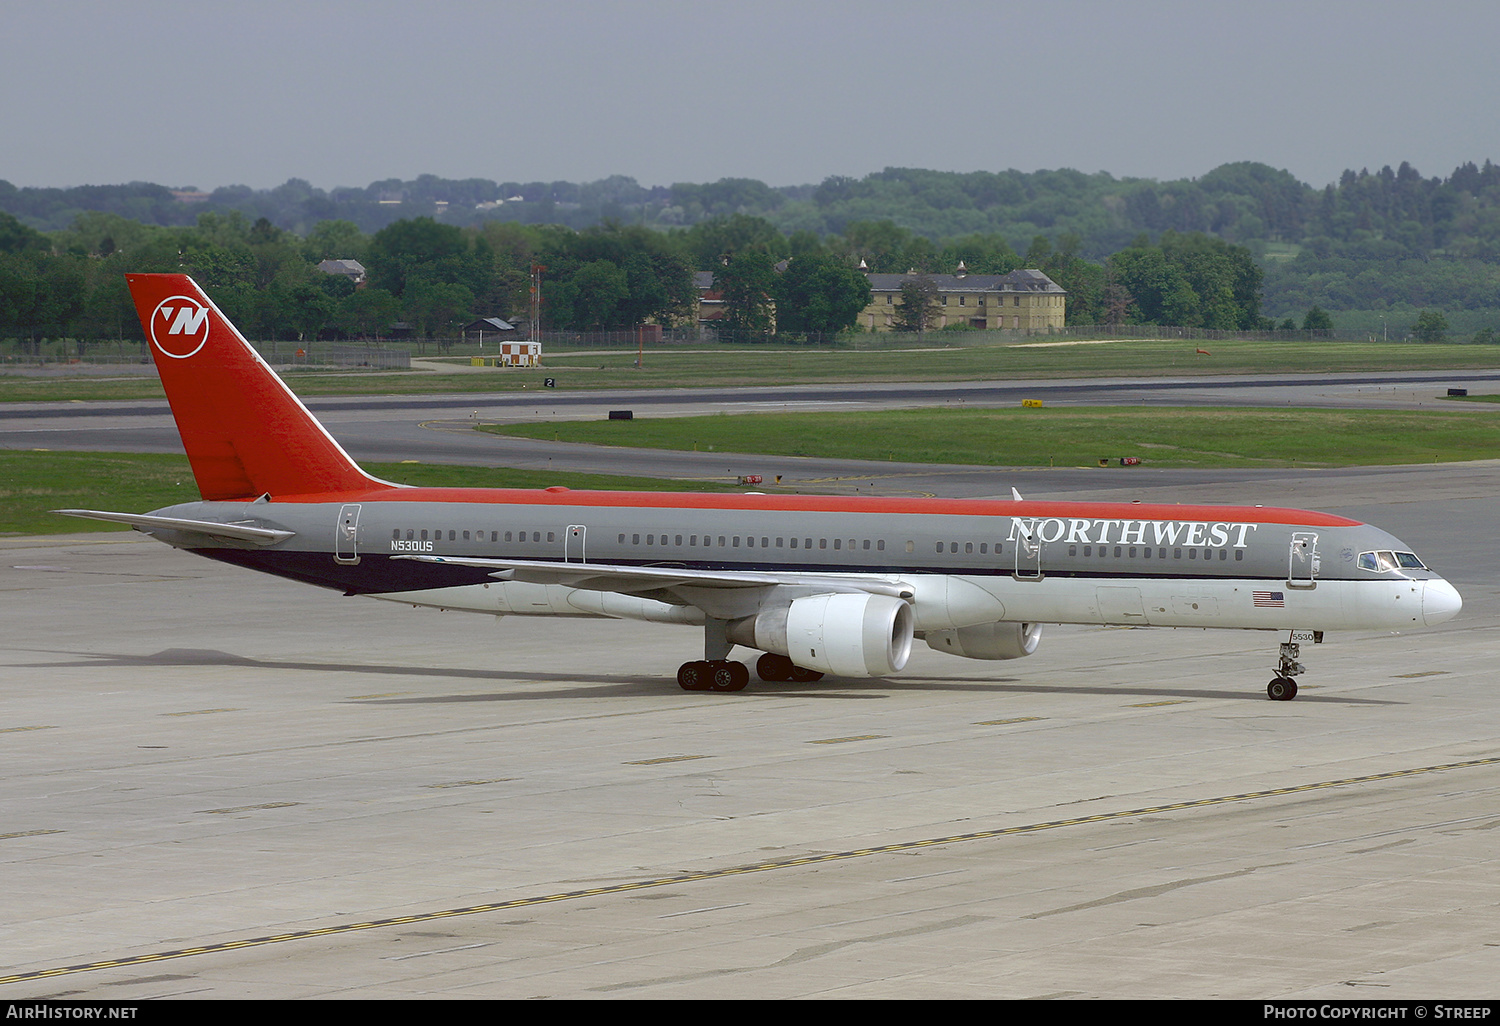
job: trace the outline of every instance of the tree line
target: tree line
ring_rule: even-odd
[[[928,264],[955,266],[957,251],[973,270],[1004,265],[1044,235],[1053,249],[1097,266],[1146,237],[1159,245],[1167,233],[1208,235],[1248,249],[1263,271],[1263,307],[1280,315],[1317,305],[1331,310],[1413,314],[1422,307],[1500,314],[1500,166],[1465,162],[1446,177],[1426,177],[1406,162],[1372,172],[1348,170],[1321,190],[1255,161],[1222,165],[1197,178],[1161,181],[1062,170],[955,173],[893,167],[858,178],[831,177],[816,185],[775,186],[744,178],[648,187],[622,175],[591,182],[500,182],[430,176],[323,191],[298,178],[266,191],[231,185],[204,192],[145,183],[65,189],[19,188],[0,180],[0,208],[28,227],[50,233],[71,231],[79,217],[106,214],[154,226],[196,229],[201,214],[253,224],[261,221],[305,239],[327,222],[346,222],[364,236],[421,216],[470,232],[496,222],[538,228],[561,226],[581,233],[609,222],[691,234],[696,269],[706,270],[716,242],[746,228],[736,217],[789,241],[791,252],[871,253],[883,269],[903,270]]]
[[[193,275],[247,334],[260,339],[363,338],[383,336],[399,321],[420,337],[450,336],[476,316],[528,320],[532,272],[541,275],[541,326],[550,331],[618,330],[646,323],[693,324],[698,310],[694,272],[709,272],[724,303],[724,326],[738,337],[820,338],[852,329],[871,297],[864,271],[883,272],[1002,274],[1025,266],[1043,270],[1069,292],[1068,323],[1150,323],[1232,329],[1275,327],[1260,315],[1261,270],[1247,249],[1201,233],[1164,232],[1155,243],[1143,234],[1104,262],[1085,260],[1079,236],[1036,236],[1020,255],[1001,233],[972,233],[937,243],[889,220],[850,223],[839,236],[781,231],[767,219],[736,213],[665,231],[610,221],[584,229],[490,221],[464,228],[425,218],[398,220],[368,235],[350,221],[320,221],[303,235],[234,212],[201,212],[192,226],[162,227],[99,211],[79,214],[68,229],[45,234],[0,213],[0,332],[37,346],[42,338],[139,339],[140,329],[123,280],[128,272],[184,272]],[[365,283],[317,269],[323,259],[357,259],[368,271]]]
[[[708,225],[694,233],[668,233],[610,222],[579,231],[556,225],[535,226],[493,221],[463,229],[427,218],[399,220],[369,235],[348,221],[322,221],[304,236],[238,214],[201,213],[192,227],[153,227],[115,214],[79,214],[67,230],[44,234],[0,213],[0,336],[17,337],[34,349],[44,337],[140,340],[140,328],[123,279],[128,272],[190,273],[249,336],[262,339],[367,338],[387,334],[400,321],[419,337],[450,336],[474,317],[495,316],[524,322],[529,318],[531,275],[540,275],[542,327],[556,331],[618,330],[646,323],[696,323],[698,294],[694,273],[703,265],[729,280],[752,261],[767,261],[766,296],[756,301],[781,303],[780,334],[835,333],[851,326],[870,294],[862,274],[818,246],[784,257],[776,231],[758,225],[750,237]],[[356,259],[367,269],[364,283],[317,268],[323,259]]]

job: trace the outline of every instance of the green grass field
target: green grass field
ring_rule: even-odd
[[[536,438],[609,445],[818,457],[1005,466],[1094,465],[1100,458],[1138,457],[1148,465],[1183,468],[1329,466],[1450,462],[1500,456],[1500,415],[1477,412],[1278,410],[1177,408],[1077,407],[985,410],[931,409],[866,413],[717,415],[705,417],[483,426],[482,431]]]
[[[57,515],[49,511],[59,508],[83,508],[127,512],[146,512],[199,497],[185,456],[145,454],[0,451],[0,535],[72,533],[90,531],[130,530],[126,526]],[[369,472],[383,479],[411,485],[455,487],[534,488],[560,484],[576,489],[660,491],[683,488],[682,483],[657,479],[411,463],[376,463],[365,466]],[[695,491],[731,490],[731,485],[693,485]]]

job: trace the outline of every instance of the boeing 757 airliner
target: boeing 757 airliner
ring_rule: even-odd
[[[947,654],[990,661],[1028,656],[1038,648],[1043,623],[1249,629],[1284,632],[1267,695],[1279,701],[1295,697],[1301,645],[1331,630],[1405,629],[1442,623],[1461,610],[1460,594],[1396,537],[1357,521],[1323,513],[1252,506],[1185,506],[1013,500],[893,499],[754,494],[729,495],[407,487],[376,479],[360,469],[192,280],[180,273],[126,276],[203,500],[141,514],[71,509],[57,512],[127,524],[168,544],[222,561],[360,596],[487,614],[623,618],[700,627],[705,658],[682,663],[676,679],[685,690],[741,691],[750,670],[728,656],[737,645],[760,652],[757,674],[767,682],[899,674],[917,640]]]

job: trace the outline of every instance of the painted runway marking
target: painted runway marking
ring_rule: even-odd
[[[1161,805],[889,844],[880,846],[782,859],[522,898],[505,901],[189,947],[89,963],[33,971],[0,977],[0,985],[63,976],[110,968],[130,967],[190,956],[225,952],[298,940],[345,935],[385,927],[416,924],[560,902],[794,868],[965,842],[1029,834],[1048,830],[1249,801],[1433,773],[1500,764],[1500,756],[1386,772],[1245,793],[1178,802]]]
[[[221,815],[293,807],[304,804],[300,802],[272,802],[255,805],[199,810],[201,814]]]
[[[657,765],[676,762],[689,761],[701,759],[710,758],[710,756],[702,755],[683,755],[679,756],[673,756],[631,761],[624,763],[626,765]]]

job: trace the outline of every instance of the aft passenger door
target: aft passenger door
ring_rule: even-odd
[[[358,522],[361,509],[361,504],[346,504],[341,507],[336,531],[334,559],[337,563],[350,565],[358,563],[360,559],[357,548]]]

